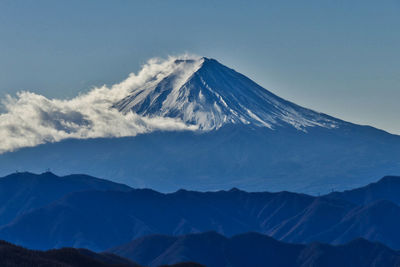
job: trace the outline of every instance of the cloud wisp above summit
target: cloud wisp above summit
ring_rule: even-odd
[[[0,135],[3,139],[0,143],[0,153],[11,151],[24,147],[30,147],[49,142],[55,142],[70,138],[84,139],[89,138],[134,136],[138,134],[159,130],[196,130],[196,125],[187,125],[178,119],[173,118],[140,116],[132,112],[123,113],[112,107],[114,103],[122,99],[135,89],[158,83],[164,78],[172,73],[177,73],[179,77],[175,82],[174,86],[179,86],[195,69],[200,62],[200,57],[184,55],[177,57],[170,57],[166,59],[153,58],[148,61],[137,74],[131,73],[127,79],[110,87],[105,86],[94,88],[88,92],[67,100],[46,98],[45,96],[26,91],[20,92],[15,96],[8,95],[1,101],[3,111],[0,115]],[[186,59],[194,58],[191,68],[176,63],[178,59]]]

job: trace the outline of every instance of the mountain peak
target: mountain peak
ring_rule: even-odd
[[[325,115],[303,108],[281,98],[268,91],[245,76],[223,65],[214,59],[203,57],[195,59],[187,58],[173,60],[171,64],[167,64],[164,71],[156,75],[141,87],[135,89],[127,96],[113,105],[120,111],[126,113],[132,111],[142,116],[155,117],[165,117],[174,118],[202,130],[208,130],[217,129],[226,124],[238,124],[253,125],[273,129],[277,127],[290,126],[303,131],[308,127],[318,126],[328,128],[336,128],[339,121]]]

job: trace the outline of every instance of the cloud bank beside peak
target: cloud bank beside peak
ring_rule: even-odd
[[[158,130],[172,131],[177,130],[197,130],[196,126],[188,125],[177,119],[158,117],[143,117],[131,112],[123,113],[111,107],[114,103],[122,99],[138,88],[155,84],[168,75],[179,70],[180,65],[175,63],[176,59],[197,58],[199,57],[185,55],[177,57],[170,57],[165,60],[156,58],[148,61],[137,74],[131,73],[127,79],[110,87],[104,86],[93,89],[89,92],[68,100],[56,99],[49,99],[44,96],[30,92],[20,92],[15,96],[7,96],[1,102],[4,112],[0,114],[0,153],[11,151],[24,147],[30,147],[49,142],[56,142],[70,138],[83,139],[105,137],[126,137]]]

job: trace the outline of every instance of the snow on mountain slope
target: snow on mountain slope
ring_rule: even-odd
[[[291,127],[307,132],[307,127],[338,128],[343,122],[328,116],[303,108],[276,96],[249,79],[212,59],[183,56],[181,57],[171,57],[166,60],[155,59],[149,60],[137,74],[131,73],[127,79],[110,87],[102,86],[68,100],[56,99],[49,99],[44,96],[29,92],[18,93],[16,97],[9,96],[2,101],[4,113],[0,113],[0,135],[3,140],[0,144],[0,153],[11,151],[24,147],[30,147],[45,143],[57,142],[66,139],[82,139],[106,137],[123,137],[156,131],[207,130],[218,129],[226,124],[241,124],[272,128]]]
[[[126,114],[132,111],[140,115],[150,117],[167,117],[179,119],[187,124],[196,126],[200,129],[205,130],[217,129],[228,123],[236,123],[249,124],[271,128],[290,125],[300,130],[304,130],[308,127],[318,126],[328,128],[337,128],[341,122],[326,115],[306,109],[278,97],[244,76],[212,59],[202,58],[198,59],[177,59],[171,63],[170,71],[156,76],[144,86],[135,88],[129,95],[116,103],[114,107]]]

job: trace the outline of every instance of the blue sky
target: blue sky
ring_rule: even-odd
[[[68,98],[98,85],[115,83],[125,79],[130,72],[136,72],[147,59],[157,56],[162,57],[188,52],[214,58],[244,74],[278,95],[302,105],[357,123],[368,124],[400,134],[399,106],[400,92],[400,1],[224,1],[192,1],[176,0],[150,1],[116,0],[56,1],[52,0],[12,1],[2,0],[0,4],[0,97],[22,90],[29,90],[49,97]]]

